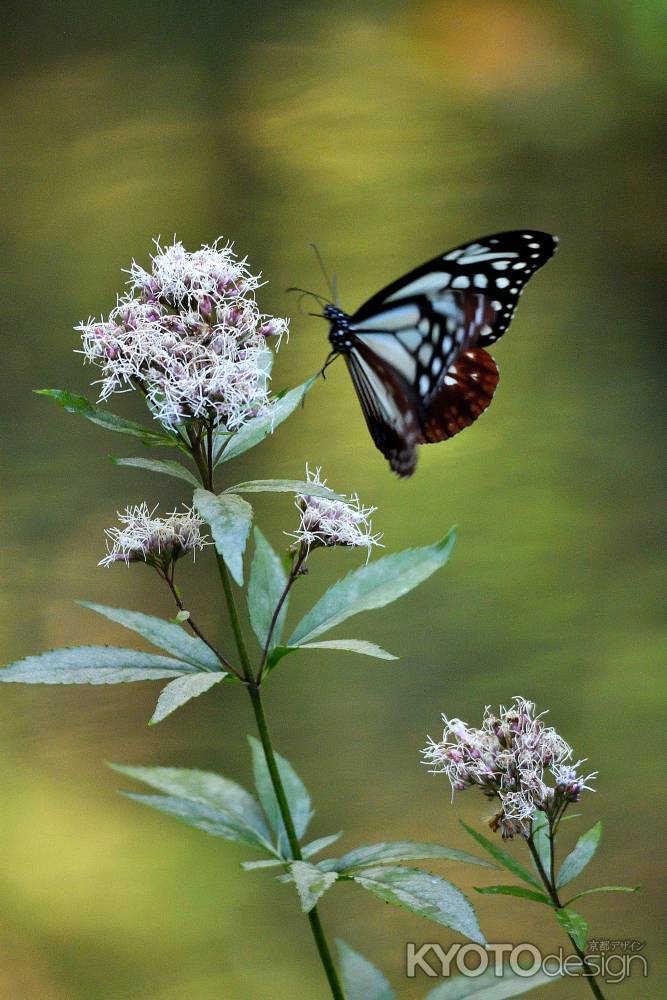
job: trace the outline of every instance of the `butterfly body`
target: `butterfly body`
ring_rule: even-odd
[[[449,251],[408,273],[372,297],[351,315],[336,306],[326,305],[323,316],[330,322],[329,338],[333,353],[344,356],[373,441],[399,476],[410,476],[416,468],[418,445],[445,440],[471,424],[489,406],[499,379],[496,363],[484,349],[502,336],[512,319],[518,298],[530,276],[554,254],[557,238],[537,231],[515,231],[486,237]]]

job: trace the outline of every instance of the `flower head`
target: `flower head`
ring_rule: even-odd
[[[114,527],[104,530],[107,537],[107,554],[98,564],[107,567],[116,562],[123,561],[127,564],[141,561],[165,571],[179,558],[189,552],[195,552],[210,543],[201,533],[202,520],[187,506],[183,511],[174,511],[163,517],[154,517],[157,507],[150,511],[146,503],[142,503],[117,514],[122,527]]]
[[[170,428],[188,419],[205,419],[232,432],[268,405],[269,338],[278,344],[289,328],[286,320],[261,314],[253,296],[261,281],[234,252],[231,244],[214,243],[189,253],[179,241],[163,248],[158,241],[150,272],[133,262],[129,270],[129,291],[121,296],[106,320],[92,320],[79,324],[85,359],[102,370],[100,400],[107,399],[112,393],[141,388],[155,417]]]
[[[555,817],[571,802],[577,801],[595,773],[580,779],[576,770],[583,761],[571,765],[572,749],[553,727],[548,726],[541,720],[544,713],[536,716],[534,703],[517,696],[508,708],[501,706],[497,715],[486,706],[481,729],[470,728],[460,720],[443,717],[445,728],[441,742],[431,740],[422,752],[425,762],[432,765],[432,771],[446,773],[454,793],[477,785],[489,799],[499,798],[501,807],[490,823],[494,830],[500,829],[503,837],[511,837],[518,833],[528,836],[530,820],[537,810],[543,810]],[[553,780],[553,785],[546,783],[550,775]]]
[[[288,534],[307,550],[316,547],[345,546],[366,548],[369,557],[372,547],[380,544],[381,534],[373,535],[370,515],[378,508],[362,506],[356,494],[343,499],[298,494],[295,498],[295,504],[300,514],[300,524],[296,531]],[[326,480],[321,478],[321,468],[316,468],[314,472],[306,465],[306,478],[308,482],[320,486],[326,485]]]

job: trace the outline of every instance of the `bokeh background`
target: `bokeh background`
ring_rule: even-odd
[[[596,938],[644,940],[652,977],[609,988],[617,998],[664,996],[659,964],[661,746],[665,685],[660,673],[658,413],[662,354],[659,209],[665,198],[660,149],[664,7],[658,0],[561,3],[445,0],[278,3],[14,3],[3,45],[1,111],[5,143],[0,225],[5,250],[1,299],[3,348],[3,660],[60,645],[125,640],[120,630],[73,605],[78,597],[170,615],[171,608],[142,568],[99,570],[104,528],[127,502],[188,499],[175,481],[112,466],[108,455],[137,453],[130,439],[112,436],[31,394],[34,386],[90,391],[71,326],[112,306],[131,257],[146,263],[153,236],[178,234],[191,248],[224,233],[271,282],[260,294],[265,310],[292,316],[292,335],[275,368],[276,388],[297,384],[318,368],[327,353],[325,325],[298,312],[289,284],[324,290],[308,241],[317,241],[350,310],[391,278],[453,244],[494,230],[530,226],[560,234],[561,252],[529,286],[508,336],[496,347],[502,381],[489,415],[449,444],[422,450],[417,476],[398,483],[371,444],[342,362],[274,438],[225,469],[232,479],[301,475],[306,460],[322,465],[332,484],[378,506],[375,523],[390,551],[432,541],[456,521],[461,533],[452,564],[401,603],[345,625],[339,633],[376,640],[403,657],[393,665],[333,653],[288,660],[270,680],[267,703],[277,744],[305,777],[317,805],[313,836],[345,828],[343,846],[408,836],[467,846],[458,818],[481,825],[485,806],[472,792],[450,805],[446,781],[429,776],[417,757],[427,733],[438,735],[441,711],[477,722],[484,706],[522,694],[534,698],[600,777],[568,839],[603,817],[605,842],[581,884],[641,883],[640,896],[595,896],[581,903]],[[205,766],[249,782],[245,735],[253,726],[241,690],[205,696],[153,730],[145,727],[158,691],[145,684],[98,688],[2,688],[0,702],[0,996],[5,1000],[199,1000],[324,997],[323,978],[292,890],[238,868],[248,853],[124,801],[104,760]],[[433,984],[403,978],[405,941],[453,941],[454,935],[343,886],[322,904],[324,923],[380,965],[409,1000]],[[477,897],[481,924],[492,941],[531,941],[551,949],[563,941],[546,914],[518,900]],[[181,577],[200,618],[226,636],[213,568],[203,559]],[[353,553],[319,553],[294,603],[295,616],[359,558]],[[296,521],[289,497],[258,498],[257,519],[276,546]],[[471,869],[432,865],[469,891],[483,878]],[[583,983],[550,985],[552,1000],[586,995]],[[125,396],[113,408],[137,418],[139,402]]]

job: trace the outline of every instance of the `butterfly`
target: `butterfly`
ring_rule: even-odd
[[[472,424],[490,405],[500,377],[496,363],[486,349],[505,333],[513,317],[518,300],[529,278],[554,255],[558,238],[539,231],[519,230],[491,235],[457,247],[421,265],[378,292],[351,315],[329,302],[322,312],[330,324],[329,339],[332,350],[327,364],[339,354],[345,358],[371,437],[398,477],[412,476],[417,464],[417,445],[446,440]]]

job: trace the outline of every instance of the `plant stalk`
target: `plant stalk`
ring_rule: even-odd
[[[550,856],[551,878],[545,870],[533,841],[532,834],[527,838],[528,847],[543,884],[554,906],[558,909],[563,909],[555,884],[554,875],[554,849],[552,831],[550,826],[549,838],[550,842]],[[567,935],[581,963],[585,973],[585,977],[596,1000],[606,1000],[595,978],[594,973],[586,958],[585,954],[570,934]]]

